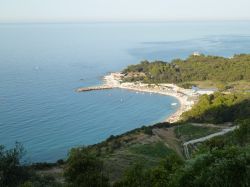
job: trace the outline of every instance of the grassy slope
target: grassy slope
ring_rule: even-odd
[[[200,138],[216,132],[220,131],[219,128],[203,126],[195,126],[191,124],[183,124],[185,125],[181,125],[175,128],[175,132],[177,137],[182,141],[184,142],[187,141],[194,139]]]
[[[198,138],[218,131],[220,128],[208,127],[204,127],[194,126],[190,124],[183,124],[179,126],[171,125],[170,127],[168,123],[163,123],[159,126],[154,126],[150,127],[152,134],[148,134],[142,129],[138,129],[124,134],[116,137],[113,137],[105,141],[95,145],[89,147],[89,150],[94,153],[98,153],[98,157],[102,159],[104,163],[104,168],[109,177],[111,182],[118,180],[128,168],[132,165],[136,163],[141,162],[148,167],[152,167],[157,165],[166,155],[170,154],[175,153],[184,159],[181,146],[182,142],[192,139]],[[51,175],[51,170],[58,170],[58,167],[53,167],[49,169],[42,172],[43,176],[45,174]],[[61,171],[56,173],[60,177],[56,177],[60,182],[63,170],[59,170]]]
[[[109,148],[113,143],[111,142],[120,142],[120,147],[116,148],[111,152],[105,152],[100,155],[104,162],[105,169],[109,176],[111,181],[115,181],[123,175],[124,171],[132,165],[138,162],[143,162],[143,164],[149,167],[156,166],[162,158],[171,153],[175,153],[176,148],[182,158],[180,142],[166,139],[166,137],[169,135],[171,139],[173,134],[174,137],[173,128],[175,127],[165,127],[157,128],[153,128],[153,133],[150,135],[146,134],[142,131],[129,133],[125,135],[114,139],[107,144],[103,144],[102,150],[109,150],[108,146]]]
[[[138,162],[141,162],[148,167],[152,167],[157,165],[165,156],[172,153],[176,153],[178,155],[182,158],[184,158],[183,156],[181,142],[202,137],[219,131],[219,128],[211,127],[204,127],[194,126],[190,124],[184,124],[179,126],[179,131],[176,126],[168,127],[160,127],[162,128],[154,127],[152,129],[153,133],[152,135],[148,135],[143,132],[135,132],[127,134],[111,141],[102,148],[104,150],[108,150],[110,145],[111,146],[113,141],[117,142],[121,142],[121,146],[115,149],[111,152],[102,153],[100,157],[102,158],[104,162],[105,170],[108,174],[111,180],[111,181],[115,181],[123,175],[124,171],[132,165]],[[129,141],[123,142],[129,139]],[[179,135],[179,137],[176,136]]]
[[[125,170],[130,166],[136,163],[137,163],[141,162],[148,167],[152,167],[157,165],[161,159],[165,157],[167,155],[174,152],[174,151],[166,146],[163,142],[159,141],[147,144],[142,144],[138,143],[130,146],[121,148],[113,153],[104,158],[103,158],[106,171],[109,175],[111,181],[114,181],[121,177]]]

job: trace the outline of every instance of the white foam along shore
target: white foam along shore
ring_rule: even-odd
[[[147,84],[139,82],[122,82],[122,79],[124,75],[121,73],[117,72],[115,73],[111,73],[108,75],[104,76],[104,82],[105,80],[104,86],[106,86],[112,88],[118,88],[132,90],[140,92],[146,92],[172,96],[178,99],[180,103],[180,106],[177,111],[166,119],[167,122],[173,123],[179,121],[181,117],[182,113],[190,109],[198,99],[199,95],[204,94],[211,94],[212,92],[213,91],[202,92],[198,92],[191,89],[187,89],[181,88],[174,84]]]

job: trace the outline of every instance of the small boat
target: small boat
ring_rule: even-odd
[[[171,103],[172,106],[176,106],[178,104],[176,103]]]

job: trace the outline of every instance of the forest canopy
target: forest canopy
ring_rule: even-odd
[[[217,123],[232,122],[240,119],[244,119],[249,118],[250,114],[250,94],[248,93],[243,93],[225,94],[218,92],[215,93],[210,95],[204,95],[200,96],[198,103],[192,107],[192,109],[182,114],[183,119],[186,121],[198,122]]]
[[[139,76],[134,77],[127,77],[125,81],[135,81],[139,80],[144,82],[155,83],[178,83],[192,81],[201,81],[210,80],[215,81],[230,82],[244,80],[250,81],[250,54],[242,54],[238,55],[235,55],[231,58],[219,57],[220,56],[192,55],[185,60],[179,59],[175,59],[168,63],[167,62],[159,61],[150,62],[148,61],[143,61],[139,64],[135,65],[131,65],[122,71],[124,74],[135,73],[140,73]]]

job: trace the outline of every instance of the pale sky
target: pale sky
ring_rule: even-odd
[[[102,21],[160,21],[183,20],[250,20],[250,0],[0,0],[0,22],[67,22]]]

